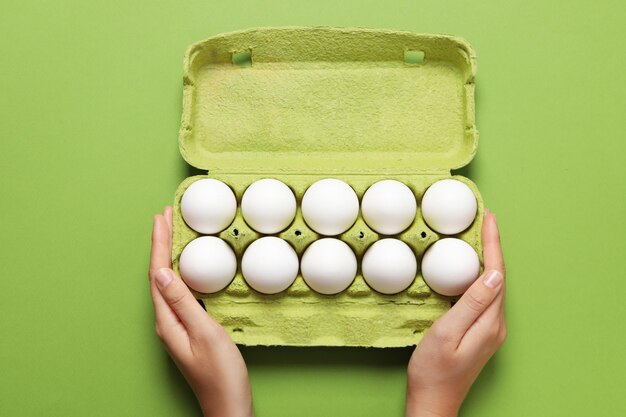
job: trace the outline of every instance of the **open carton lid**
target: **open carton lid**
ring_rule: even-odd
[[[183,106],[179,145],[183,158],[193,166],[213,172],[274,174],[279,173],[442,173],[467,165],[475,155],[478,139],[475,123],[474,98],[475,55],[469,44],[460,38],[443,35],[424,35],[397,31],[345,28],[304,27],[254,29],[219,35],[191,45],[185,54]]]

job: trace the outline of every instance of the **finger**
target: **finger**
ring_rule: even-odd
[[[168,313],[169,308],[158,292],[155,286],[155,277],[158,270],[171,267],[168,244],[167,243],[167,225],[162,215],[155,215],[154,220],[152,238],[151,260],[149,273],[152,297],[155,309],[155,315],[158,324],[160,322],[166,323],[168,322],[172,323],[178,321],[173,312],[169,311],[170,315],[175,319],[164,317],[159,317]]]
[[[150,271],[150,283],[151,295],[154,307],[157,333],[161,339],[169,345],[176,343],[185,343],[188,339],[185,329],[178,317],[166,302],[157,287],[155,278],[159,269],[170,267],[169,249],[165,241],[167,237],[167,224],[162,215],[156,215],[154,221],[152,240],[152,251]],[[174,347],[169,348],[174,350]]]
[[[480,347],[485,343],[491,343],[493,338],[497,336],[500,327],[504,325],[504,303],[506,291],[506,284],[502,281],[500,290],[494,300],[468,329],[466,333],[463,337],[460,345]],[[495,270],[501,273],[504,279],[505,267],[501,249],[500,238],[495,215],[486,208],[483,226],[483,251],[485,267],[486,270]]]
[[[506,296],[506,279],[503,274],[503,280],[500,291],[493,302],[488,308],[483,315],[487,315],[492,314],[495,316],[499,316],[503,315],[504,311],[504,304]],[[499,272],[504,272],[500,270]]]
[[[185,327],[176,314],[167,303],[158,289],[155,281],[151,281],[151,291],[155,312],[156,332],[159,337],[166,345],[171,352],[175,353],[189,351],[189,336]]]
[[[501,246],[500,236],[495,215],[490,211],[486,209],[482,230],[483,254],[485,270],[499,270],[503,276],[505,276],[505,266]]]
[[[208,316],[205,311],[199,304],[182,279],[178,278],[170,268],[163,268],[156,272],[155,280],[157,287],[164,300],[178,318],[191,337],[195,334],[200,334],[207,327]]]
[[[491,355],[497,350],[504,341],[504,337],[506,337],[506,329],[504,317],[498,301],[504,299],[504,286],[496,299],[487,309],[472,325],[465,334],[459,344],[457,349],[467,354],[471,357],[477,357],[481,355]]]
[[[163,213],[163,217],[164,217],[167,223],[170,240],[170,246],[172,241],[173,227],[173,211],[171,206],[165,206]]]
[[[448,336],[445,338],[451,341],[458,345],[469,328],[478,318],[492,303],[499,293],[502,286],[502,276],[499,271],[491,270],[487,271],[476,280],[453,307],[437,321],[437,327],[441,329]]]
[[[483,222],[482,234],[483,244],[483,253],[485,269],[486,270],[494,269],[500,271],[506,280],[506,269],[501,246],[501,240],[497,223],[497,219],[494,213],[487,209],[485,209],[485,218]],[[503,287],[502,292],[502,296],[498,298],[499,314],[504,315],[504,310],[505,288]]]
[[[169,244],[169,235],[166,221],[162,215],[155,215],[154,219],[152,237],[151,259],[149,273],[150,277],[153,278],[158,270],[162,268],[169,268],[171,265],[171,258]]]

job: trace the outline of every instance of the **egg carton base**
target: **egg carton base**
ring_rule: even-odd
[[[288,289],[278,294],[267,295],[258,293],[247,285],[238,264],[237,274],[231,283],[223,290],[213,294],[194,293],[197,299],[203,299],[209,315],[225,327],[236,343],[243,345],[401,347],[418,343],[424,331],[440,316],[450,308],[450,299],[433,292],[424,282],[419,269],[415,280],[408,289],[397,294],[385,295],[372,290],[363,279],[360,268],[354,281],[346,291],[336,295],[328,296],[316,293],[307,286],[300,274]],[[447,174],[414,175],[354,175],[333,173],[323,176],[312,174],[287,175],[278,173],[270,176],[286,183],[296,195],[298,206],[296,217],[290,227],[276,235],[290,243],[300,258],[310,243],[324,237],[310,229],[302,217],[301,204],[303,194],[310,185],[321,178],[330,177],[341,179],[353,187],[360,201],[369,186],[380,179],[394,179],[405,183],[415,195],[418,202],[418,214],[413,224],[401,234],[394,236],[409,245],[414,252],[419,264],[424,251],[435,242],[446,237],[456,237],[469,243],[476,251],[482,263],[482,250],[481,233],[483,214],[482,198],[475,184],[465,177]],[[445,178],[452,178],[463,182],[471,188],[477,198],[478,212],[474,223],[462,233],[452,236],[442,235],[429,228],[422,217],[419,202],[430,184]],[[224,182],[233,189],[239,206],[244,191],[251,183],[266,176],[255,174],[214,173],[185,178],[176,191],[174,205],[174,232],[172,250],[173,268],[178,272],[180,254],[187,244],[201,235],[184,223],[180,210],[180,202],[186,188],[195,181],[205,178],[213,178]],[[239,262],[248,245],[264,235],[256,232],[245,223],[238,205],[236,218],[229,227],[217,235],[232,247]],[[359,265],[365,252],[370,245],[384,237],[371,229],[360,215],[350,230],[336,237],[347,243],[355,253]]]
[[[449,309],[451,303],[447,297],[434,296],[424,300],[409,304],[396,304],[392,303],[371,305],[358,303],[337,303],[329,299],[325,302],[307,303],[295,303],[291,302],[267,303],[216,302],[209,298],[203,299],[208,313],[223,326],[237,344],[249,346],[305,346],[403,347],[417,344],[434,321]]]

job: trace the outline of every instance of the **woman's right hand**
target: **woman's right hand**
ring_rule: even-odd
[[[407,405],[406,415],[412,417],[451,417],[456,416],[463,400],[471,386],[486,363],[502,344],[506,337],[506,327],[504,318],[505,278],[505,267],[500,244],[500,238],[494,214],[486,211],[482,231],[484,263],[485,271],[473,284],[450,310],[436,321],[426,333],[410,359],[408,370]]]

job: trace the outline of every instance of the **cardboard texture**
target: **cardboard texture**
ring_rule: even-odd
[[[307,187],[321,178],[338,178],[352,185],[360,199],[371,184],[383,179],[397,179],[410,187],[418,200],[418,213],[414,224],[397,236],[413,249],[419,262],[428,245],[445,236],[432,231],[423,221],[419,207],[423,192],[435,181],[451,177],[467,183],[474,192],[478,202],[478,216],[470,228],[456,236],[470,243],[482,259],[481,233],[483,206],[478,189],[468,178],[450,175],[450,170],[467,165],[475,155],[478,138],[474,120],[474,93],[475,57],[469,45],[461,39],[443,35],[425,35],[383,30],[293,27],[255,29],[216,36],[189,46],[184,61],[183,111],[179,141],[182,156],[193,166],[209,171],[206,176],[189,177],[182,182],[175,194],[173,260],[175,270],[184,246],[199,235],[185,224],[180,213],[180,200],[186,188],[197,179],[209,177],[223,181],[234,190],[239,204],[246,187],[260,178],[276,178],[291,187],[297,197],[298,209],[294,222],[278,236],[288,241],[301,257],[307,245],[321,237],[310,229],[302,219],[300,204]],[[336,346],[392,347],[416,344],[433,321],[450,308],[450,299],[430,291],[419,273],[410,288],[396,295],[382,295],[368,288],[359,270],[355,281],[345,292],[330,296],[319,294],[308,288],[301,276],[283,294],[261,295],[247,286],[239,269],[233,282],[224,290],[214,294],[195,294],[205,302],[208,313],[223,325],[237,343],[247,345]],[[247,246],[260,235],[245,224],[239,208],[235,221],[218,236],[230,244],[240,260]],[[367,248],[380,237],[360,217],[350,229],[339,237],[353,249],[359,262]]]

